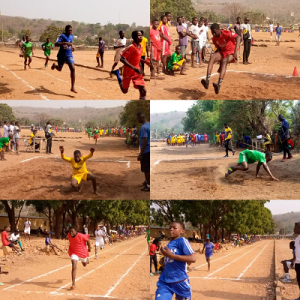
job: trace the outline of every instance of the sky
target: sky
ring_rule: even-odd
[[[291,212],[300,212],[300,200],[272,200],[264,205],[271,210],[273,216],[274,215],[283,214]]]
[[[131,25],[133,23],[144,26],[149,26],[150,12],[150,0],[94,0],[78,1],[64,0],[51,0],[50,2],[46,2],[39,0],[22,1],[20,0],[10,0],[8,1],[1,1],[1,7],[0,5],[1,14],[7,16],[19,16],[29,18],[39,18],[66,21],[70,21],[74,20],[79,22],[92,23],[100,23],[104,25],[110,22],[114,24],[122,23]]]
[[[154,100],[156,101],[151,101],[150,113],[162,113],[174,111],[182,111],[186,112],[193,104],[196,101],[192,100]]]
[[[28,106],[32,107],[53,108],[80,108],[85,106],[89,107],[102,108],[108,108],[121,106],[125,106],[125,104],[129,101],[127,100],[102,100],[98,101],[92,100],[77,100],[73,101],[69,100],[52,101],[40,100],[9,100],[7,101],[1,100],[0,103],[5,103],[12,107]]]

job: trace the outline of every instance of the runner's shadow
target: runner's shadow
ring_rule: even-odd
[[[71,95],[65,94],[56,93],[48,89],[43,86],[40,86],[40,88],[36,88],[36,89],[32,91],[28,91],[23,94],[30,94],[30,95],[32,94],[36,95],[36,93],[40,93],[54,95],[67,97],[71,98],[75,98],[76,97]]]
[[[12,92],[12,89],[10,89],[6,86],[9,84],[4,83],[0,83],[0,94],[6,94]]]
[[[184,100],[190,100],[201,99],[201,98],[206,96],[206,93],[198,90],[196,89],[188,89],[176,87],[177,88],[165,88],[165,90],[170,92],[173,93],[181,93],[178,97],[179,99]]]

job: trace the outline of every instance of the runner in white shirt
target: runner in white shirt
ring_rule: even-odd
[[[18,122],[17,121],[14,127],[13,137],[14,143],[14,149],[17,154],[20,154],[18,153],[19,147],[20,131],[20,126]]]
[[[5,120],[4,124],[3,129],[4,127],[4,137],[9,137],[9,126],[7,122]]]
[[[99,246],[102,251],[104,248],[104,243],[105,233],[104,231],[100,229],[100,225],[98,225],[96,230],[95,233],[96,240],[95,243],[95,259],[97,259],[97,249]]]
[[[14,135],[15,127],[12,122],[10,126],[9,125],[9,130],[10,146],[10,150],[13,151],[14,149]]]
[[[27,218],[24,224],[24,238],[26,241],[26,236],[28,235],[30,241],[30,233],[31,223],[28,218]]]
[[[124,31],[119,31],[119,36],[120,36],[116,41],[114,45],[114,49],[116,50],[114,59],[114,63],[111,70],[112,72],[118,64],[121,58],[121,52],[125,49],[126,45],[126,40]],[[111,78],[113,75],[114,74],[111,74]]]
[[[269,27],[271,38],[272,40],[273,36],[273,23],[271,23],[270,22]]]

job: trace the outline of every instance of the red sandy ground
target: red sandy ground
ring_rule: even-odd
[[[1,189],[1,199],[10,200],[22,199],[41,200],[61,200],[65,199],[69,200],[92,199],[97,200],[106,199],[150,199],[149,192],[141,192],[142,184],[145,179],[143,174],[140,170],[140,163],[137,161],[138,149],[128,149],[124,142],[125,138],[115,137],[107,137],[99,139],[96,146],[92,137],[90,141],[85,133],[64,133],[58,132],[55,138],[63,141],[53,141],[52,155],[48,155],[43,151],[39,153],[26,152],[22,151],[17,155],[13,153],[5,155],[6,161],[0,161],[1,171],[0,182],[0,186],[5,187],[8,181],[12,183],[8,189]],[[100,196],[94,196],[91,181],[82,183],[82,191],[79,193],[74,191],[70,185],[71,181],[72,169],[71,165],[60,158],[59,146],[63,145],[65,149],[65,156],[72,157],[74,151],[78,149],[85,155],[89,154],[89,149],[93,147],[96,149],[92,160],[87,161],[87,170],[97,176],[97,185]],[[29,130],[23,130],[21,135],[20,144],[20,150],[24,149],[24,136],[29,134]],[[114,162],[100,162],[92,161],[93,159],[108,160],[112,160]],[[115,162],[120,160],[123,161],[129,161],[130,167],[128,168],[126,163]],[[22,161],[39,156],[43,157],[23,162]],[[38,136],[44,137],[43,133],[38,133]],[[82,137],[77,140],[73,137]]]
[[[227,72],[220,91],[219,95],[215,95],[212,83],[218,81],[218,75],[211,76],[211,84],[208,90],[204,89],[200,82],[200,77],[206,76],[207,68],[207,63],[204,68],[195,67],[193,70],[188,62],[187,66],[188,68],[186,77],[178,74],[174,76],[164,76],[166,80],[151,80],[151,99],[156,100],[168,100],[172,99],[179,100],[187,100],[206,99],[210,100],[227,99],[245,100],[260,99],[300,99],[300,81],[299,77],[289,78],[285,76],[292,76],[295,66],[300,72],[300,55],[299,51],[300,41],[298,37],[298,32],[282,34],[282,40],[285,41],[295,40],[297,42],[282,42],[280,46],[275,46],[275,34],[271,43],[270,33],[262,32],[253,32],[253,36],[255,40],[263,40],[263,42],[256,42],[255,44],[260,45],[264,44],[268,47],[252,47],[249,60],[253,64],[247,65],[233,63],[226,69],[243,72],[241,73]],[[171,27],[171,33],[173,41],[172,50],[172,54],[174,48],[178,43],[178,35],[175,27]],[[217,72],[218,66],[214,65],[213,73]],[[189,44],[187,53],[192,49]],[[244,72],[250,72],[254,74],[242,73]],[[275,74],[273,75],[264,75],[262,74]],[[241,51],[244,51],[242,46]]]
[[[207,270],[207,265],[204,254],[199,254],[199,245],[203,249],[203,244],[192,243],[192,247],[196,253],[197,262],[190,266],[192,270],[189,274],[190,281],[192,288],[192,299],[197,300],[237,299],[242,300],[275,300],[273,285],[274,275],[274,242],[271,240],[264,240],[247,246],[243,246],[239,248],[233,248],[230,246],[214,254],[211,261],[211,269],[209,273]],[[154,276],[150,278],[150,286],[151,300],[154,300],[158,276]],[[246,272],[237,280],[244,270]],[[253,265],[249,266],[253,261]]]
[[[0,99],[5,100],[21,100],[25,99],[30,100],[39,100],[43,99],[56,100],[116,100],[126,100],[139,99],[139,91],[133,88],[132,84],[127,94],[123,94],[119,87],[116,77],[110,78],[109,72],[113,63],[114,55],[114,51],[106,51],[104,58],[104,68],[99,70],[106,70],[106,72],[76,66],[76,79],[75,86],[77,90],[77,94],[70,92],[70,71],[66,64],[61,72],[51,70],[51,66],[54,61],[50,61],[46,70],[44,66],[45,60],[33,57],[31,68],[24,71],[23,59],[19,57],[19,50],[14,48],[0,48],[1,57],[0,72],[1,83],[0,84]],[[79,50],[74,52],[74,57],[75,63],[90,67],[96,67],[96,55],[95,51],[87,51]],[[36,56],[44,57],[42,50],[36,49],[34,52]],[[56,49],[51,53],[51,58],[56,60],[57,51]],[[148,91],[147,99],[150,100],[149,89],[149,81],[146,81],[146,88]],[[149,72],[149,68],[146,66],[145,70],[147,75]],[[15,73],[19,78],[12,73],[6,70],[6,68]],[[27,81],[26,85],[22,80]],[[34,90],[27,86],[30,85]]]
[[[285,273],[283,269],[283,265],[281,263],[282,260],[289,260],[293,258],[292,252],[289,248],[289,244],[291,240],[285,239],[283,240],[276,240],[275,245],[276,256],[277,262],[277,274],[278,272],[280,279]],[[282,287],[281,292],[282,300],[286,300],[295,299],[299,296],[299,290],[296,278],[296,274],[294,269],[293,269],[289,271],[292,281],[291,283],[282,283]]]
[[[121,242],[117,242],[112,245],[106,245],[103,251],[98,250],[98,260],[90,257],[90,263],[85,268],[79,263],[77,270],[76,290],[70,290],[71,276],[71,269],[70,258],[67,252],[69,243],[67,240],[52,240],[52,242],[62,249],[63,253],[59,256],[52,254],[48,255],[39,249],[46,247],[43,238],[33,238],[30,242],[22,240],[25,250],[22,256],[10,255],[7,260],[0,258],[1,265],[7,267],[9,271],[9,275],[0,275],[0,279],[5,285],[0,287],[1,299],[13,300],[14,299],[26,300],[37,299],[52,299],[54,298],[67,300],[82,299],[106,299],[110,297],[117,300],[126,299],[144,300],[149,299],[149,284],[147,271],[148,263],[148,255],[147,245],[143,236]],[[89,256],[94,255],[94,241],[92,237],[92,250]],[[34,278],[52,271],[54,272],[42,277]],[[129,272],[129,268],[140,258],[140,259]],[[113,291],[108,295],[108,291],[115,286]],[[115,284],[124,276],[118,285]],[[58,294],[49,294],[56,291]],[[55,271],[58,267],[63,269]],[[68,285],[61,289],[64,285]]]
[[[281,181],[272,181],[262,167],[259,174],[260,178],[255,178],[256,164],[249,165],[249,170],[245,172],[237,171],[225,179],[225,174],[230,166],[237,165],[240,148],[233,157],[229,152],[229,158],[222,158],[225,154],[224,148],[209,147],[208,145],[197,145],[194,149],[190,146],[186,150],[185,146],[168,147],[163,143],[151,143],[151,168],[152,184],[151,199],[156,200],[163,200],[167,199],[174,200],[190,199],[229,200],[237,200],[241,199],[246,200],[283,199],[299,199],[300,189],[299,177],[300,173],[299,165],[300,155],[297,153],[293,153],[294,158],[285,162],[281,162],[282,154],[273,154],[273,159],[268,165],[273,175]],[[155,165],[156,161],[174,159],[176,161],[166,162],[162,161]],[[179,188],[183,192],[175,192]],[[202,160],[198,158],[206,158],[208,159]]]

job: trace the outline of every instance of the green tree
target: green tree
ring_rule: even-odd
[[[16,119],[12,109],[9,105],[0,103],[0,123],[3,123],[5,121],[15,121]]]
[[[53,45],[56,41],[58,37],[59,36],[64,32],[64,28],[62,27],[58,27],[54,25],[50,25],[49,27],[48,25],[46,29],[40,37],[39,41],[42,42],[46,42],[47,38],[49,38]]]
[[[21,32],[18,32],[18,38],[21,39],[23,38],[24,35],[25,37],[28,36],[30,37],[31,35],[31,31],[28,29],[22,29]]]
[[[1,200],[0,203],[0,209],[4,209],[8,216],[11,231],[14,232],[16,229],[21,213],[23,206],[24,208],[25,202],[24,200],[12,200],[14,201],[8,200]],[[19,210],[18,216],[16,216],[16,210]]]

